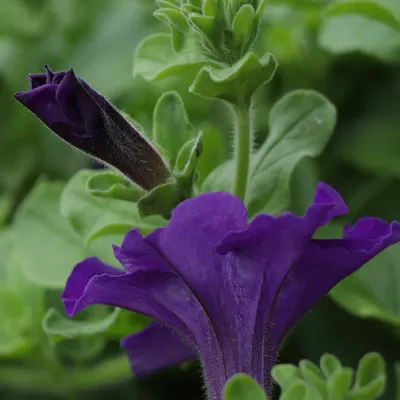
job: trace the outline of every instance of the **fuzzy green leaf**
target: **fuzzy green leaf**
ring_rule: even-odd
[[[223,400],[267,400],[267,398],[264,391],[258,383],[249,376],[244,374],[237,374],[230,378],[224,387],[223,394]]]
[[[156,105],[153,116],[153,136],[157,145],[162,149],[169,161],[170,166],[174,166],[176,159],[181,149],[187,142],[195,137],[196,133],[188,118],[183,102],[180,96],[177,92],[167,92],[161,96]]]
[[[249,52],[240,60],[232,66],[220,69],[208,66],[204,66],[199,72],[189,90],[194,93],[204,97],[217,98],[223,99],[235,104],[239,95],[245,102],[249,103],[252,95],[262,84],[271,80],[277,67],[277,62],[273,56],[268,52],[260,59],[256,54]]]

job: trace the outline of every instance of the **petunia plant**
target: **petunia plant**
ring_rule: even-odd
[[[130,118],[70,69],[65,72],[53,72],[47,65],[43,73],[28,74],[29,90],[16,93],[15,98],[32,112],[60,139],[89,156],[102,167],[99,171],[81,170],[66,184],[40,184],[35,193],[60,222],[61,236],[73,244],[73,255],[66,249],[63,261],[71,259],[69,266],[43,273],[50,287],[63,288],[62,300],[69,318],[90,306],[88,320],[66,320],[56,308],[50,308],[43,318],[42,327],[55,344],[69,338],[99,337],[113,329],[128,357],[134,376],[144,377],[170,366],[195,361],[200,363],[205,395],[210,400],[250,400],[271,398],[275,392],[274,379],[282,389],[282,399],[301,398],[310,395],[314,398],[375,398],[381,394],[384,384],[382,363],[375,357],[378,373],[366,383],[357,375],[354,388],[350,390],[351,373],[328,355],[321,362],[322,373],[315,365],[302,363],[299,370],[284,366],[276,367],[282,342],[298,321],[326,294],[339,283],[390,246],[400,241],[400,224],[373,217],[363,217],[342,228],[339,237],[325,234],[349,211],[338,191],[314,175],[308,162],[323,152],[335,128],[336,108],[325,96],[314,90],[296,90],[288,92],[267,109],[259,99],[273,80],[279,61],[263,43],[264,1],[211,0],[182,2],[159,0],[154,15],[168,26],[170,34],[160,33],[146,37],[136,49],[133,72],[135,79],[147,82],[150,88],[165,83],[147,120],[151,120],[151,129]],[[17,251],[22,268],[31,281],[38,278],[30,269],[29,251]],[[199,117],[190,112],[185,96],[210,110]],[[344,14],[346,7],[338,5],[327,8],[327,15],[333,17]],[[255,135],[260,113],[266,114],[264,135]],[[393,29],[397,29],[397,19],[392,20],[377,6],[380,21],[389,21]],[[39,235],[26,246],[38,246]],[[105,340],[100,340],[94,350],[105,347]],[[179,90],[169,83],[181,80]],[[53,206],[60,201],[60,214]],[[364,389],[370,383],[376,390]],[[95,306],[112,306],[112,310]],[[301,174],[308,176],[306,185]]]

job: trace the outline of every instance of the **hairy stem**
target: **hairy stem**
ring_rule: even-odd
[[[236,131],[235,154],[236,169],[235,170],[235,178],[233,190],[234,194],[243,201],[245,197],[248,177],[251,146],[251,138],[249,118],[249,108],[241,102],[238,102],[238,104],[235,108],[236,114]]]

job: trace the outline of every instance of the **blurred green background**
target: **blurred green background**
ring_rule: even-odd
[[[56,272],[66,263],[70,264],[70,247],[64,242],[48,244],[49,234],[75,241],[64,230],[58,210],[53,208],[65,183],[78,169],[94,167],[90,160],[57,139],[39,121],[12,98],[13,93],[29,87],[25,74],[43,71],[44,64],[49,64],[54,71],[74,68],[76,74],[130,115],[148,131],[152,129],[152,114],[157,99],[166,90],[176,90],[181,94],[191,120],[196,127],[210,121],[228,138],[232,123],[227,115],[222,119],[213,101],[196,98],[187,92],[191,77],[176,76],[159,82],[148,82],[140,77],[132,78],[134,52],[139,42],[149,34],[169,31],[152,15],[157,6],[151,0],[0,0],[0,399],[28,399],[133,398],[144,400],[201,399],[201,380],[196,364],[165,371],[150,378],[138,381],[132,380],[125,356],[119,349],[119,338],[133,330],[138,321],[125,314],[117,315],[111,328],[99,335],[81,334],[68,337],[57,334],[58,319],[50,326],[49,307],[61,310],[60,294],[66,274]],[[350,223],[364,215],[378,216],[387,220],[400,219],[400,30],[374,17],[355,13],[327,14],[324,9],[334,1],[291,0],[270,0],[265,8],[263,26],[255,48],[273,53],[280,64],[272,83],[259,89],[255,97],[254,126],[257,142],[261,143],[268,133],[268,111],[275,101],[294,88],[311,88],[323,92],[338,108],[338,120],[334,135],[324,153],[316,160],[303,162],[297,169],[292,184],[292,210],[303,210],[317,179],[324,180],[338,189],[349,205],[351,212],[343,222]],[[385,399],[395,399],[394,363],[400,360],[400,247],[394,246],[348,280],[313,309],[289,335],[280,354],[280,361],[297,363],[302,357],[317,361],[322,353],[331,352],[340,358],[345,365],[354,366],[362,355],[369,351],[380,351],[387,361],[390,380]],[[395,15],[400,15],[398,0],[380,0]],[[114,318],[107,310],[97,308],[94,317]],[[48,180],[57,182],[47,187]],[[227,155],[231,151],[227,139]]]

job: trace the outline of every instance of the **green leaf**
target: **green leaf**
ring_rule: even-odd
[[[55,397],[65,397],[67,393],[75,392],[78,390],[84,390],[102,387],[104,385],[125,380],[131,379],[132,373],[129,365],[129,361],[125,354],[117,357],[100,361],[89,367],[84,367],[76,365],[72,368],[65,368],[55,371],[29,367],[19,366],[0,366],[0,383],[3,387],[15,389],[17,387],[21,387],[25,389],[43,393],[43,389],[48,393],[55,394]]]
[[[121,237],[129,230],[133,228],[139,229],[142,234],[148,234],[157,227],[165,223],[160,217],[154,217],[142,219],[139,215],[136,205],[130,202],[121,200],[94,196],[86,189],[88,180],[92,176],[93,172],[89,170],[81,170],[68,182],[61,196],[61,212],[69,221],[72,226],[81,236],[88,245],[93,240],[102,236],[113,235],[118,235]]]
[[[327,391],[327,387],[325,379],[320,370],[315,364],[308,360],[302,360],[299,364],[299,368],[301,373],[305,380],[312,384],[318,391],[321,396],[326,396]]]
[[[302,376],[300,372],[298,367],[290,364],[280,364],[273,367],[271,375],[272,375],[273,379],[277,382],[280,387],[282,391],[286,392],[292,386],[293,382],[299,379],[302,379]],[[300,389],[295,389],[298,390]]]
[[[286,95],[275,104],[270,113],[269,120],[269,126],[270,132],[268,138],[254,156],[251,167],[250,180],[245,200],[250,217],[259,212],[276,214],[286,209],[290,202],[290,193],[289,189],[292,174],[297,164],[306,157],[315,157],[321,154],[333,131],[336,119],[336,111],[334,105],[317,92],[305,90],[296,90]]]
[[[322,355],[320,361],[320,366],[321,370],[327,379],[328,378],[329,378],[337,372],[342,370],[342,366],[340,361],[333,355],[328,353]]]
[[[356,167],[364,170],[368,172],[376,173],[387,176],[400,176],[400,136],[397,128],[400,123],[400,116],[396,102],[390,102],[388,103],[384,100],[398,95],[391,90],[384,92],[369,102],[365,113],[346,129],[346,134],[339,143],[337,153],[342,158]],[[379,138],[376,133],[379,132]]]
[[[24,276],[30,281],[41,287],[62,289],[72,269],[76,263],[89,256],[98,256],[111,263],[116,262],[112,254],[111,242],[106,248],[102,243],[94,243],[89,247],[84,246],[81,238],[71,227],[68,222],[59,212],[59,203],[64,184],[59,182],[46,182],[42,181],[37,184],[21,205],[16,215],[13,228],[16,239],[12,251],[12,259],[21,269]]]
[[[229,153],[229,149],[221,133],[214,126],[206,126],[201,130],[202,144],[202,153],[197,165],[198,177],[196,184],[201,185],[202,183],[213,170],[227,159]]]
[[[233,43],[237,46],[244,47],[250,40],[255,29],[254,25],[255,19],[255,12],[253,7],[249,4],[244,4],[239,10],[235,16],[232,23],[233,39]]]
[[[396,30],[400,30],[400,22],[399,18],[400,12],[400,6],[398,9],[398,15],[395,15],[393,11],[388,8],[383,4],[375,0],[364,1],[362,0],[341,0],[331,3],[325,10],[326,15],[331,16],[337,16],[349,14],[354,14],[361,15],[367,18],[384,24]]]
[[[184,144],[195,137],[196,133],[188,118],[183,102],[180,96],[177,92],[167,92],[161,96],[156,105],[153,116],[153,136],[157,145],[159,145],[165,152],[170,163],[170,166],[174,166],[177,157]]]
[[[29,333],[30,327],[32,321],[30,311],[25,302],[23,296],[24,293],[17,293],[2,285],[0,289],[0,357],[9,356],[14,356],[17,354],[27,352],[32,345]]]
[[[330,294],[333,299],[348,311],[356,315],[364,318],[371,317],[391,324],[400,328],[400,273],[398,261],[400,253],[400,244],[395,244],[382,252],[372,259],[354,274],[347,278],[331,291]]]
[[[73,38],[69,35],[78,36],[77,40],[73,40],[69,46],[62,48],[68,49],[68,64],[75,67],[80,76],[101,94],[114,98],[124,93],[129,93],[132,89],[132,78],[129,70],[132,60],[132,49],[136,48],[141,39],[154,31],[157,20],[152,17],[148,4],[144,2],[133,2],[129,0],[122,0],[118,2],[97,2],[89,7],[86,17],[82,17],[83,6],[74,0],[75,6],[71,16],[71,25],[68,29],[59,27],[58,34],[62,33],[61,29],[68,30],[68,36],[59,36],[69,40]],[[72,26],[76,24],[80,18],[84,18],[77,30],[71,31]],[[58,15],[62,15],[59,4],[54,10]],[[88,25],[93,22],[93,26],[88,32]],[[112,79],[109,73],[112,69]],[[82,35],[83,27],[85,40]],[[95,58],[96,63],[92,62]]]
[[[88,192],[94,196],[117,199],[129,201],[137,201],[142,197],[144,193],[142,189],[134,184],[129,182],[126,178],[117,173],[110,170],[104,170],[102,171],[94,172],[88,179],[86,183]]]
[[[161,8],[154,12],[154,16],[160,20],[167,23],[169,25],[171,25],[175,27],[182,32],[186,31],[188,26],[186,20],[184,16],[180,11],[180,10],[175,7],[171,8]]]
[[[171,35],[171,42],[174,52],[180,52],[183,50],[185,39],[189,31],[187,22],[185,16],[181,13],[181,9],[173,7],[174,8],[162,8],[156,11],[154,14],[155,17],[164,22],[169,26]]]
[[[307,395],[307,386],[304,381],[300,380],[294,380],[287,390],[284,391],[280,398],[280,400],[308,400]]]
[[[214,33],[216,29],[216,20],[212,17],[200,15],[196,13],[188,13],[188,19],[192,26],[202,35],[208,40],[213,41]]]
[[[322,48],[334,54],[342,54],[354,52],[362,52],[368,55],[384,60],[392,61],[400,59],[400,31],[389,25],[373,20],[369,19],[362,15],[340,15],[327,18],[322,24],[319,36],[319,43]]]
[[[380,354],[376,353],[368,353],[360,360],[356,374],[356,378],[354,390],[352,391],[353,399],[374,399],[380,396],[384,391],[386,383],[386,370],[384,361]]]
[[[212,171],[205,180],[201,188],[201,192],[210,192],[219,191],[232,192],[233,188],[233,181],[235,173],[235,164],[233,160],[228,160]]]
[[[137,205],[140,215],[144,218],[148,216],[159,215],[165,218],[170,218],[171,212],[180,202],[182,199],[179,186],[176,182],[172,183],[167,183],[159,186],[153,189],[145,196],[140,199]]]
[[[58,310],[51,308],[46,313],[43,319],[42,324],[45,333],[49,335],[60,336],[66,338],[73,338],[79,336],[89,336],[105,332],[115,323],[121,310],[116,308],[111,312],[107,312],[103,318],[95,320],[75,320],[68,318],[61,314]]]
[[[189,90],[194,93],[204,97],[218,98],[223,99],[235,104],[239,93],[246,103],[249,103],[252,95],[262,84],[271,80],[277,68],[277,62],[273,56],[268,52],[260,59],[256,54],[249,52],[240,60],[232,66],[220,69],[207,66],[202,67],[195,79]]]
[[[254,380],[250,376],[243,374],[237,374],[230,378],[224,387],[223,394],[223,400],[267,400],[265,393],[261,386]]]
[[[359,362],[356,377],[356,386],[361,387],[366,385],[383,375],[385,375],[385,365],[384,361],[382,357],[379,353],[369,353],[364,356]]]
[[[55,350],[56,356],[63,360],[67,363],[72,363],[75,365],[82,363],[88,362],[100,357],[105,348],[106,342],[105,338],[100,336],[93,336],[91,337],[82,337],[75,339],[68,339],[60,341],[55,344]]]
[[[350,368],[344,368],[346,369],[336,370],[329,378],[327,384],[327,391],[329,400],[341,400],[345,399],[349,391],[352,382],[353,374],[353,370]]]
[[[203,0],[203,14],[206,16],[213,17],[211,18],[216,18],[218,14],[218,9],[217,0]]]
[[[197,43],[192,37],[187,37],[185,45],[179,54],[175,53],[172,47],[170,34],[156,34],[146,37],[138,46],[135,55],[133,73],[134,77],[140,75],[147,80],[151,81],[164,79],[170,76],[176,75],[181,77],[184,76],[190,76],[198,71],[203,65],[207,64],[218,65],[199,53],[196,49]]]

